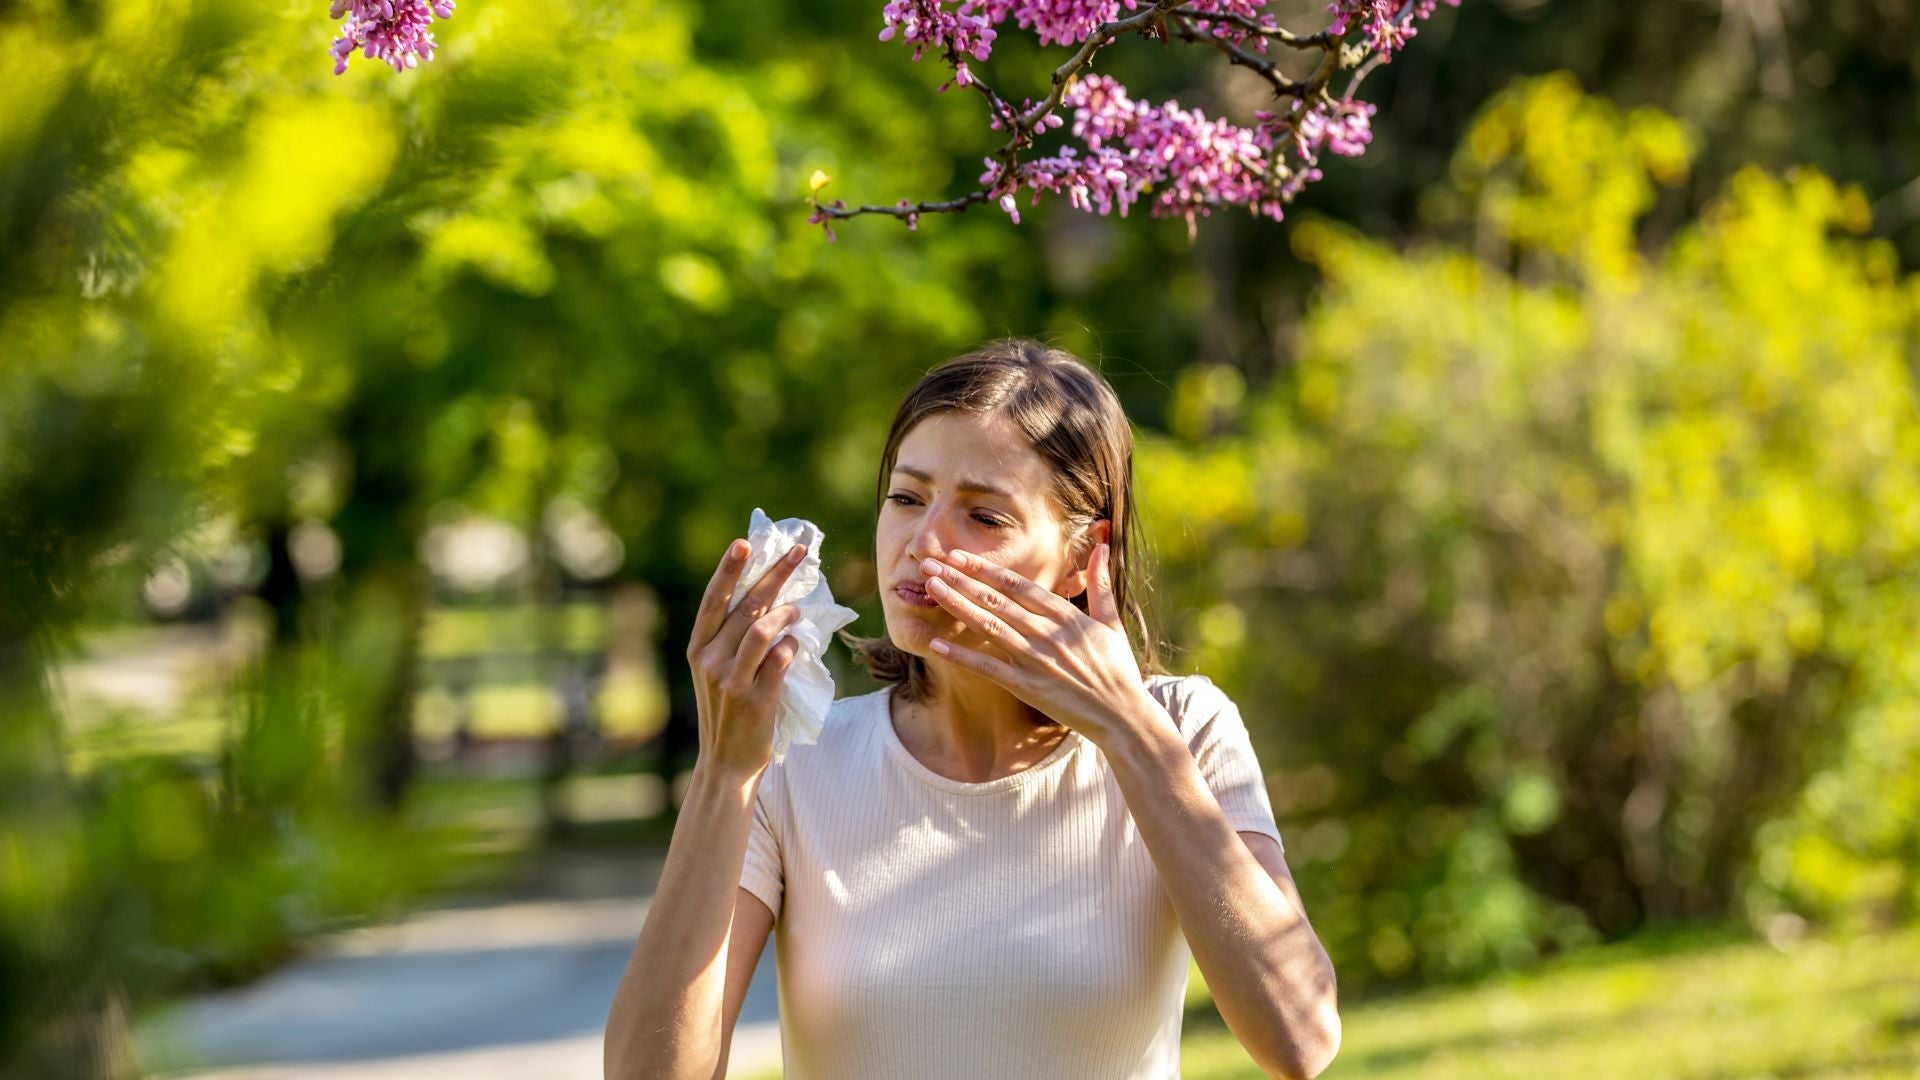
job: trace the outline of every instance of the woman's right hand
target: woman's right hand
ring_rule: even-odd
[[[783,678],[799,648],[798,640],[789,637],[774,647],[770,644],[800,613],[793,603],[772,607],[773,600],[806,553],[806,546],[797,545],[758,581],[729,613],[726,606],[746,565],[747,542],[735,540],[708,585],[694,623],[687,655],[693,674],[698,713],[699,759],[702,764],[742,777],[757,777],[771,761],[775,719]]]

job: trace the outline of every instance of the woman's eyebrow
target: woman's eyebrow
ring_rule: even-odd
[[[958,491],[988,494],[1011,500],[1015,499],[1014,495],[1002,488],[974,479],[962,479],[954,486]],[[934,483],[931,474],[916,467],[905,465],[897,465],[893,471],[906,474],[927,484]]]

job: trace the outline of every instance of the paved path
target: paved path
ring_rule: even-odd
[[[326,939],[313,953],[247,988],[194,998],[139,1028],[142,1064],[157,1075],[213,1080],[536,1080],[602,1080],[601,1039],[607,1008],[646,911],[659,863],[609,864],[604,857],[561,856],[544,868],[532,895],[512,895],[429,910],[394,925],[350,932]],[[728,1075],[749,1075],[778,1066],[780,1059],[773,952],[770,946],[761,958],[735,1034]]]

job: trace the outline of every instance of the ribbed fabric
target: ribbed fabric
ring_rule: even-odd
[[[890,721],[889,689],[834,702],[818,742],[794,748],[760,780],[741,884],[774,912],[782,1042],[787,1080],[1001,1078],[1178,1080],[1181,1019],[1189,952],[1153,862],[1101,751],[1073,732],[1040,763],[984,784],[951,780],[924,767],[902,744]],[[1207,783],[1235,829],[1279,838],[1261,772],[1236,705],[1205,676],[1149,676],[1148,688],[1177,722]]]

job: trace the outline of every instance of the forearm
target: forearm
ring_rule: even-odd
[[[1159,715],[1124,727],[1132,733],[1114,738],[1106,753],[1120,787],[1222,1018],[1264,1069],[1280,1076],[1306,1076],[1323,1069],[1337,1047],[1339,1026],[1332,963],[1304,915],[1257,860],[1222,811],[1172,721],[1154,701],[1148,703]]]
[[[604,1064],[607,1080],[641,1077],[711,1078],[720,1060],[728,944],[758,778],[721,777],[697,768],[678,816],[660,882],[614,998],[606,1030]]]

